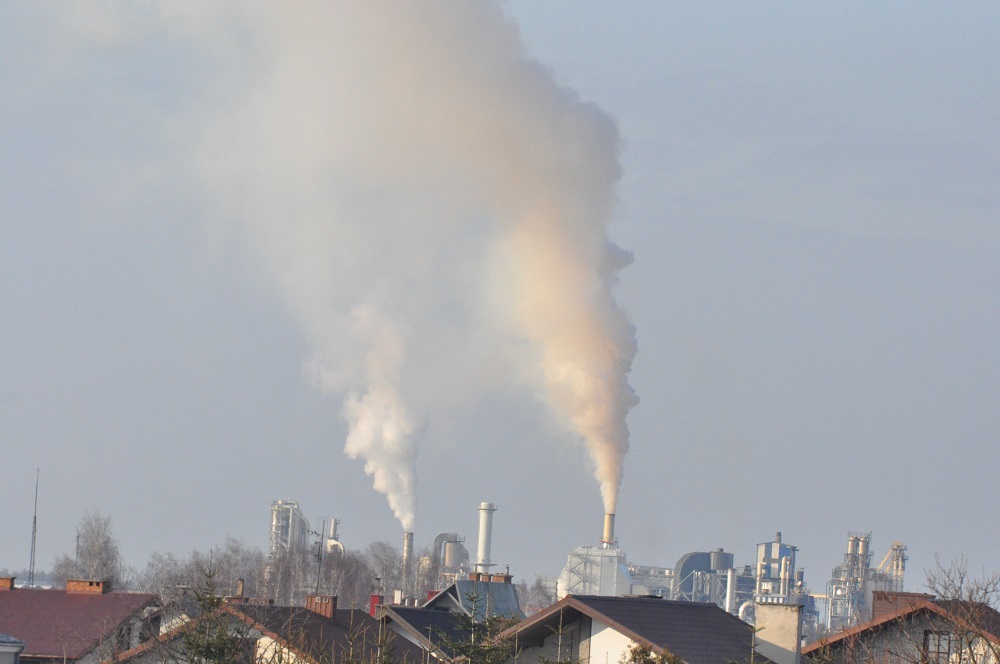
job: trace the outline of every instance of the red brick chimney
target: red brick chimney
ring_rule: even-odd
[[[923,603],[935,599],[934,595],[921,593],[886,591],[874,591],[872,599],[872,619],[891,613],[906,609],[911,609]]]
[[[78,594],[99,595],[108,593],[111,589],[111,582],[107,580],[66,580],[66,592],[69,594]]]
[[[372,617],[376,617],[377,611],[377,607],[382,605],[384,602],[384,596],[376,594],[371,594],[370,599],[369,612]]]
[[[15,589],[14,580],[15,582],[16,577],[10,576],[12,577],[0,577],[0,592],[6,591],[10,591]]]
[[[334,618],[337,605],[337,596],[318,596],[308,595],[306,599],[306,608],[311,611],[327,618]]]

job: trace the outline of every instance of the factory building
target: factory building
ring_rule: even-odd
[[[309,523],[304,516],[297,501],[289,500],[274,500],[271,506],[271,519],[269,556],[275,557],[290,549],[307,546],[310,528]]]
[[[614,514],[605,514],[603,532],[599,545],[577,547],[569,554],[567,563],[557,582],[557,596],[560,600],[568,595],[585,595],[618,596],[632,594],[632,581],[625,554],[618,546],[617,540],[614,535]]]
[[[894,542],[877,567],[872,567],[871,533],[849,532],[844,562],[832,569],[831,578],[827,586],[827,600],[826,625],[832,630],[838,630],[871,619],[872,596],[875,591],[902,592],[907,548],[902,542]]]
[[[836,630],[869,618],[873,591],[902,591],[906,546],[896,541],[878,566],[871,566],[870,533],[850,533],[844,563],[835,568],[825,595],[812,593],[806,584],[804,570],[796,565],[797,547],[784,541],[779,531],[771,541],[757,544],[755,564],[736,567],[734,555],[720,548],[709,552],[692,552],[681,556],[673,568],[629,564],[613,533],[609,537],[606,517],[605,534],[597,546],[584,546],[573,549],[557,581],[557,597],[561,599],[569,595],[625,596],[630,595],[657,596],[665,599],[712,603],[748,622],[754,622],[755,607],[763,604],[801,607],[802,627],[806,634],[815,633],[822,628]]]

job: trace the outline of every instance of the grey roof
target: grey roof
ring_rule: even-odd
[[[363,610],[337,610],[331,619],[304,608],[267,605],[227,605],[227,609],[231,614],[245,616],[252,624],[263,628],[295,649],[318,660],[324,656],[332,656],[336,662],[352,653],[363,660],[374,656],[379,647],[379,623]],[[415,663],[422,661],[422,649],[402,639],[392,641],[393,661]]]
[[[442,641],[446,640],[460,642],[468,638],[454,612],[441,608],[423,608],[396,606],[384,606],[382,614],[387,621],[395,622],[403,629],[419,640],[425,649],[432,651],[440,650],[449,656],[453,655]]]
[[[451,610],[461,610],[479,622],[490,616],[498,616],[509,618],[523,619],[525,616],[520,607],[515,586],[511,583],[463,579],[457,581],[427,602],[424,608],[447,608]]]
[[[21,645],[21,646],[25,645],[24,642],[11,636],[1,633],[0,634],[0,644],[9,645]]]
[[[575,596],[571,595],[504,633],[517,635],[519,639],[542,641],[561,620],[572,620],[576,617],[584,615],[608,625],[634,641],[649,646],[658,652],[667,651],[679,657],[689,664],[731,664],[749,662],[753,643],[753,631],[750,626],[713,604],[634,597]],[[756,655],[755,661],[766,662],[766,658]]]

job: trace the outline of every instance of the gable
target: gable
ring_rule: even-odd
[[[632,643],[649,647],[656,653],[669,652],[692,664],[730,664],[750,661],[754,633],[751,627],[713,604],[630,597],[575,596],[571,595],[505,633],[517,635],[524,647],[549,650],[552,644],[551,635],[561,633],[568,639],[579,638],[580,658],[615,664]]]

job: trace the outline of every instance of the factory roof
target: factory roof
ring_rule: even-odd
[[[688,664],[719,664],[740,663],[749,661],[753,642],[753,631],[750,626],[713,604],[664,600],[656,598],[568,595],[564,599],[504,632],[504,636],[516,636],[523,645],[533,641],[540,644],[563,624],[583,616],[604,624],[637,643],[648,647],[656,653],[668,652],[679,657]],[[765,658],[757,655],[754,661],[765,662]]]
[[[114,636],[134,619],[141,618],[145,610],[158,604],[157,596],[151,594],[103,592],[103,586],[92,592],[83,592],[25,587],[15,588],[11,582],[10,589],[0,590],[0,630],[26,644],[21,657],[55,657],[65,661],[72,661],[83,657]]]

